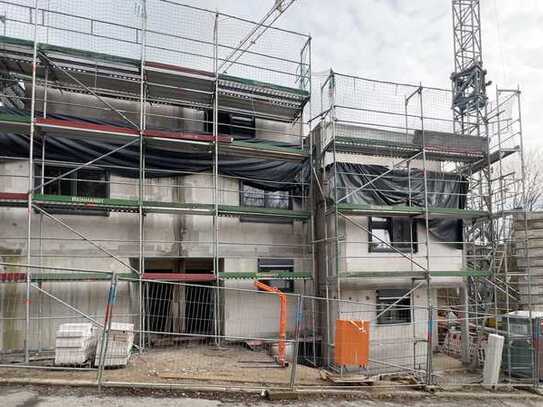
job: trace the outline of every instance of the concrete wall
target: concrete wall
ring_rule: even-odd
[[[366,287],[388,287],[411,286],[411,278],[386,277],[388,272],[394,272],[423,271],[427,264],[426,230],[423,224],[417,224],[417,242],[418,252],[414,253],[412,258],[420,267],[407,258],[396,252],[369,252],[369,233],[350,222],[340,219],[340,232],[345,238],[341,245],[342,260],[340,264],[340,272],[382,272],[384,277],[367,279],[364,281]],[[451,244],[439,241],[430,232],[429,237],[429,268],[433,271],[461,271],[463,264],[462,250],[455,247]],[[435,277],[431,280],[436,287],[461,286],[462,277]],[[368,228],[368,217],[363,216],[349,217],[359,225]],[[403,253],[409,257],[411,253]]]
[[[219,222],[219,256],[223,259],[221,272],[256,272],[259,257],[275,257],[298,258],[307,255],[299,245],[306,243],[307,226],[300,222],[285,223],[243,222],[237,217],[220,217]],[[214,233],[212,216],[149,214],[144,219],[145,257],[212,257],[214,253]],[[45,266],[124,272],[131,271],[128,267],[93,247],[57,223],[35,213],[32,217],[32,236],[46,238],[51,240],[35,239],[32,243],[33,264],[40,262]],[[228,335],[253,337],[264,336],[276,336],[279,317],[278,299],[274,296],[256,293],[250,280],[225,280],[225,288],[242,288],[250,291],[225,291],[223,296],[225,325],[224,333]],[[113,212],[106,216],[57,215],[57,217],[128,264],[138,256],[139,215]],[[213,203],[213,185],[210,173],[147,180],[145,199],[166,202]],[[47,93],[47,113],[102,120],[129,126],[119,114],[108,109],[94,97],[89,95],[63,93],[49,89]],[[0,208],[0,260],[16,263],[26,263],[26,209]],[[175,106],[146,105],[146,128],[153,128],[202,132],[205,118],[204,112]],[[102,315],[107,283],[83,283],[44,283],[43,287],[91,315]],[[1,331],[16,331],[5,345],[0,342],[0,349],[22,344],[19,337],[25,321],[10,322],[10,318],[24,317],[24,284],[5,284],[1,286],[3,305],[0,311]],[[1,192],[27,192],[28,163],[24,160],[0,163]],[[256,119],[256,138],[298,143],[299,127]],[[110,197],[115,198],[138,199],[137,180],[111,176]],[[239,205],[239,181],[222,177],[219,182],[220,195],[218,201],[223,204]],[[110,99],[109,103],[135,123],[139,123],[139,105],[133,102]],[[41,346],[51,346],[59,319],[49,323],[40,321]],[[133,296],[127,284],[120,293],[119,304],[116,309],[123,315],[134,315],[130,301]],[[311,262],[296,258],[293,271],[311,271]],[[295,302],[289,300],[289,330],[293,329]],[[37,112],[43,111],[43,88],[37,88]],[[297,280],[294,290],[301,291],[305,285]],[[19,271],[16,266],[3,271]],[[31,87],[27,85],[26,92],[30,95]],[[59,308],[55,313],[64,314]]]
[[[107,301],[109,282],[99,281],[87,282],[44,282],[39,285],[47,294],[42,292],[36,288],[31,289],[29,346],[33,350],[49,350],[54,348],[56,332],[61,323],[89,323],[93,320],[102,324]],[[24,283],[1,283],[0,288],[0,352],[9,352],[23,349],[25,333],[25,310],[26,292]],[[136,322],[137,294],[135,285],[122,281],[118,286],[118,299],[114,309],[114,321],[121,322]],[[72,310],[69,306],[74,307],[77,311]]]
[[[267,257],[295,258],[307,255],[297,246],[306,243],[307,225],[299,221],[284,224],[242,221],[237,217],[220,217],[219,222],[219,257],[223,258],[223,271],[228,272],[256,272],[258,258]],[[212,257],[214,253],[213,240],[214,234],[212,218],[207,216],[150,214],[145,217],[145,257]],[[277,296],[254,292],[251,280],[225,280],[225,288],[240,289],[244,291],[226,290],[224,294],[224,334],[236,337],[276,336],[279,311]],[[62,240],[76,237],[60,225],[34,214],[31,234],[58,240],[33,240],[32,255],[42,254],[42,264],[51,266],[128,272],[128,268],[81,240]],[[107,217],[97,216],[61,215],[57,216],[90,239],[101,240],[101,245],[127,263],[138,255],[138,218],[136,214],[110,213]],[[206,203],[212,202],[212,178],[207,174],[190,175],[147,180],[146,199],[160,201]],[[376,254],[367,252],[367,243],[351,243],[367,239],[367,235],[353,225],[341,225],[345,238],[342,271],[390,271],[406,269],[406,261],[393,254]],[[25,263],[26,209],[0,208],[0,228],[2,235],[11,238],[0,241],[0,255],[3,261]],[[107,283],[84,283],[51,283],[49,288],[76,307],[84,308],[90,315],[102,314]],[[203,131],[203,112],[176,107],[148,106],[147,127]],[[77,95],[69,97],[54,91],[48,93],[48,112],[53,112],[81,116],[81,108],[69,107],[65,102],[93,106],[92,110],[85,108],[86,115],[109,121],[122,121],[116,113],[109,112],[92,97]],[[347,283],[351,290],[343,291],[342,298],[372,298],[376,287],[410,285],[410,281],[402,281],[383,277],[372,282],[356,279]],[[27,162],[0,163],[0,173],[4,191],[24,193],[27,189],[26,179],[15,177],[27,173]],[[461,268],[461,251],[451,249],[431,240],[433,257],[431,267],[440,270],[456,270]],[[11,316],[24,316],[24,305],[17,299],[24,298],[21,284],[5,284],[1,289],[10,291],[3,297],[9,303],[2,307],[1,316],[4,327]],[[290,134],[297,134],[296,128],[257,119],[257,137],[293,142],[293,136],[280,136],[275,131],[282,130]],[[137,181],[111,176],[111,198],[137,199]],[[219,184],[219,203],[239,206],[239,184],[237,180],[221,178]],[[118,310],[124,316],[134,313],[129,285],[122,289]],[[132,121],[138,122],[137,110],[131,102],[115,101],[115,107],[124,111]],[[39,332],[48,332],[43,336],[51,339],[58,323],[44,323]],[[288,329],[293,330],[296,298],[290,298]],[[341,157],[346,161],[365,163],[378,163],[372,158],[361,156]],[[294,271],[311,271],[311,262],[296,259]],[[295,289],[298,293],[304,289],[304,282],[295,282]],[[404,327],[398,329],[398,336],[413,332]],[[440,285],[457,284],[460,280],[440,281]],[[424,245],[419,243],[419,256],[424,257]],[[423,241],[424,232],[419,228],[419,242]],[[439,163],[430,164],[430,169],[439,169]],[[305,292],[312,292],[308,283]],[[359,222],[366,222],[366,218],[359,218]]]
[[[388,325],[380,325],[376,323],[377,309],[377,288],[400,288],[411,289],[418,281],[412,282],[411,278],[395,277],[387,277],[387,273],[393,272],[422,271],[428,265],[430,270],[443,272],[448,271],[452,272],[462,270],[463,262],[462,250],[451,244],[439,241],[430,233],[427,248],[426,241],[426,230],[424,224],[418,223],[416,227],[417,241],[417,251],[412,258],[419,266],[415,265],[411,260],[398,253],[369,252],[369,235],[367,231],[341,218],[339,224],[339,235],[344,238],[340,246],[340,272],[366,272],[383,273],[381,277],[343,279],[340,286],[341,299],[368,304],[362,312],[360,304],[340,303],[339,316],[343,319],[365,319],[371,321],[370,336],[370,370],[375,373],[398,370],[398,366],[413,369],[424,369],[427,356],[427,344],[428,330],[427,291],[425,285],[417,289],[411,296],[412,312],[411,323]],[[433,305],[437,306],[437,289],[444,287],[462,287],[462,277],[432,277],[431,300]],[[348,218],[363,227],[368,228],[369,217],[363,216],[352,216]],[[432,335],[434,339],[433,343],[437,345],[437,324],[434,324]]]
[[[118,113],[111,110],[93,96],[81,94],[70,94],[52,89],[48,89],[46,110],[48,114],[59,114],[71,116],[75,118],[91,118],[113,123],[128,127],[133,127]],[[165,129],[173,131],[187,131],[200,132],[204,131],[205,121],[204,111],[174,106],[155,104],[147,104],[145,108],[146,114],[146,129]],[[300,128],[298,123],[292,125],[256,118],[255,123],[255,138],[260,139],[266,139],[291,143],[299,143]],[[119,111],[133,123],[139,123],[139,104],[129,101],[106,98],[109,104]],[[36,87],[36,108],[38,112],[44,111],[44,107],[41,101],[43,99],[44,91],[43,87]],[[32,87],[29,83],[26,88],[27,100],[30,101]],[[29,111],[30,106],[26,106]]]
[[[383,276],[392,271],[420,271],[424,269],[416,265],[410,260],[397,253],[375,253],[369,252],[369,234],[362,228],[368,228],[368,216],[348,216],[360,227],[339,217],[339,229],[338,233],[341,238],[339,272],[383,272]],[[435,271],[462,271],[463,261],[462,250],[457,248],[454,244],[438,241],[430,232],[427,253],[425,225],[421,222],[417,222],[417,232],[418,251],[413,256],[413,260],[421,266],[430,268]],[[336,159],[341,162],[360,164],[377,164],[391,167],[403,160],[398,158],[345,154],[338,154]],[[399,286],[411,286],[411,279],[388,278],[384,277],[364,281],[364,286],[368,287]],[[434,278],[433,283],[437,286],[461,286],[462,278]],[[441,163],[434,161],[426,161],[426,169],[434,171],[441,171]],[[410,164],[411,168],[423,169],[425,163],[420,160],[412,160]],[[330,231],[334,228],[334,224],[329,224]],[[429,265],[427,265],[427,254],[429,254]]]
[[[349,284],[342,289],[342,297],[343,301],[339,302],[339,318],[350,320],[370,320],[370,351],[369,356],[370,360],[369,369],[373,374],[398,370],[398,366],[411,369],[424,369],[427,355],[427,338],[428,326],[427,295],[425,287],[418,288],[411,295],[411,303],[413,308],[411,312],[411,323],[388,325],[378,324],[376,320],[378,313],[376,305],[377,301],[376,291],[363,288],[362,284]],[[436,305],[437,290],[432,289],[432,302]],[[437,340],[437,329],[434,329],[433,335]]]
[[[219,256],[224,259],[223,272],[257,272],[258,257],[279,257],[294,258],[306,255],[300,246],[306,243],[307,226],[298,221],[284,224],[241,221],[239,217],[220,217],[219,222]],[[145,240],[144,251],[146,257],[213,257],[213,222],[210,216],[150,214],[145,216]],[[43,266],[124,272],[130,272],[129,268],[82,240],[58,223],[34,213],[32,217],[32,236],[36,238],[32,243],[33,263],[39,263],[40,253]],[[238,337],[257,337],[276,336],[279,319],[279,302],[275,296],[258,294],[245,291],[226,291],[224,295],[224,334]],[[99,242],[101,246],[127,264],[138,255],[138,214],[111,212],[109,216],[55,215],[88,238]],[[211,203],[211,177],[205,174],[148,180],[147,199],[164,201]],[[0,208],[0,228],[2,235],[0,242],[0,261],[15,263],[26,263],[26,208]],[[95,282],[61,283],[44,283],[43,288],[89,315],[102,317],[108,284]],[[22,345],[21,336],[24,332],[24,289],[24,283],[0,284],[3,304],[0,313],[0,328],[4,336],[0,348]],[[12,192],[23,192],[27,190],[26,178],[4,177],[9,174],[15,175],[27,172],[27,162],[19,161],[0,164],[1,180],[8,180],[2,190]],[[58,304],[52,309],[56,314],[53,320],[39,322],[39,342],[32,342],[32,346],[52,347],[54,335],[64,313]],[[137,199],[136,180],[111,176],[111,198]],[[220,203],[239,206],[239,184],[237,180],[220,179]],[[124,316],[135,313],[129,309],[132,296],[126,283],[119,295],[118,313]],[[225,280],[225,288],[241,288],[254,291],[253,282],[246,280]],[[296,258],[294,265],[294,271],[311,271],[311,262]],[[289,310],[289,331],[294,329],[295,300],[291,300]],[[295,290],[300,291],[305,283],[296,281]],[[72,316],[63,322],[75,322],[81,320]],[[22,271],[14,266],[3,271]],[[48,315],[48,309],[43,309],[40,315]],[[33,306],[31,314],[36,315],[37,311]],[[177,193],[172,184],[180,186]],[[11,318],[20,318],[15,323]]]
[[[329,272],[332,278],[330,284],[331,297],[335,299],[340,298],[331,308],[331,321],[334,326],[334,318],[353,320],[371,320],[370,337],[370,370],[375,373],[399,370],[398,366],[413,369],[424,369],[427,356],[428,318],[428,302],[426,285],[421,286],[411,295],[412,313],[411,323],[388,325],[380,325],[376,322],[377,312],[377,290],[383,288],[398,288],[411,289],[417,282],[408,277],[389,276],[393,272],[424,271],[427,266],[431,271],[452,272],[463,270],[463,252],[452,244],[439,241],[430,232],[427,251],[425,225],[419,222],[416,227],[418,250],[412,257],[419,267],[409,259],[396,252],[384,253],[369,251],[369,240],[367,216],[348,216],[354,223],[339,217],[338,222],[339,229],[336,234],[334,218],[330,216],[326,221],[328,225],[328,236],[340,236],[339,253],[335,254],[335,243],[328,246],[328,250],[334,259],[339,258],[337,266],[339,275],[343,273],[371,273],[372,277],[348,278],[340,278],[338,288],[335,277],[336,264],[333,260],[329,264]],[[346,154],[337,154],[336,161],[361,164],[377,164],[391,167],[402,160],[397,158],[378,157]],[[461,287],[463,282],[461,277],[432,277],[431,302],[436,306],[438,289],[445,287]],[[440,162],[426,162],[426,168],[435,171],[442,170]],[[418,159],[410,162],[411,168],[423,168],[423,162]],[[433,325],[432,335],[434,339],[433,343],[437,345],[437,324]],[[336,332],[332,325],[330,334],[331,342]],[[329,153],[325,159],[325,163],[331,163],[332,158]],[[429,257],[429,264],[427,264],[427,253]],[[433,317],[437,320],[437,312]],[[328,352],[324,346],[323,352]]]

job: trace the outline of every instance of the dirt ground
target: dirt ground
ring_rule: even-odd
[[[96,406],[121,407],[127,406],[144,407],[212,407],[226,406],[233,407],[258,406],[285,405],[296,407],[403,407],[407,405],[414,407],[451,407],[455,406],[478,407],[483,403],[487,407],[533,407],[542,405],[543,397],[525,394],[516,395],[516,397],[496,397],[487,393],[475,394],[469,397],[456,398],[452,396],[443,397],[421,394],[414,396],[402,396],[398,395],[378,398],[366,397],[360,394],[344,396],[316,396],[312,398],[303,398],[293,401],[268,401],[257,395],[231,394],[217,394],[173,392],[163,392],[159,393],[151,391],[142,392],[124,391],[120,389],[109,389],[99,393],[94,389],[70,387],[32,386],[0,386],[0,400],[2,406],[11,407],[92,407]]]
[[[214,345],[197,343],[190,343],[174,348],[168,347],[149,350],[142,354],[132,354],[126,367],[105,369],[103,377],[103,382],[215,385],[243,387],[284,387],[289,385],[292,366],[283,369],[263,350],[255,351],[240,345],[230,344],[218,348]],[[481,370],[474,372],[464,367],[460,361],[443,354],[434,354],[433,361],[435,384],[446,387],[481,383]],[[43,369],[0,368],[0,378],[31,378],[94,382],[97,376],[97,370],[88,371],[72,370],[53,370],[46,367],[51,360],[42,360]],[[296,371],[296,386],[330,386],[335,384],[322,378],[320,370],[298,364]],[[390,383],[388,376],[374,383],[373,387],[400,387],[404,384],[415,385],[414,381],[398,378]]]
[[[194,344],[173,349],[169,348],[149,350],[142,354],[135,354],[131,356],[127,367],[105,369],[103,381],[138,383],[177,383],[204,382],[210,384],[232,384],[289,385],[292,366],[282,369],[265,351],[255,351],[239,346],[227,346],[219,348],[210,345]],[[38,371],[31,369],[0,368],[0,378],[16,377],[21,378],[38,377],[42,379],[95,380],[97,371],[56,370],[42,369]],[[327,383],[321,379],[319,370],[298,364],[296,374],[298,385],[323,385]]]
[[[124,369],[112,369],[105,372],[105,379],[111,381],[147,381],[152,382],[169,380],[173,382],[178,381],[203,381],[219,383],[242,383],[273,384],[277,385],[288,384],[290,380],[291,367],[281,368],[266,352],[247,349],[240,346],[230,346],[218,348],[206,345],[193,345],[177,349],[154,350],[131,358],[128,368]],[[296,375],[298,384],[323,384],[320,378],[319,370],[298,364]]]
[[[434,379],[437,385],[451,385],[474,384],[482,383],[482,372],[481,370],[474,372],[463,365],[461,361],[442,353],[433,354],[432,364],[433,368]]]

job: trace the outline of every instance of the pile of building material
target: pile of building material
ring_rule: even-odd
[[[55,350],[55,365],[82,365],[94,359],[98,335],[98,330],[90,323],[65,323],[60,325],[56,333]]]
[[[462,355],[462,335],[460,330],[451,329],[446,335],[441,346],[441,352],[454,358],[461,359]],[[478,345],[476,342],[475,332],[468,336],[469,343],[468,343],[470,358],[474,358],[477,357],[480,367],[483,367],[486,356],[485,356],[487,344],[487,339],[481,338]]]
[[[130,323],[126,323],[112,322],[108,340],[104,362],[104,367],[127,366],[134,340],[134,324]],[[102,352],[102,342],[98,341],[95,360],[95,365],[99,367],[100,361],[100,356]]]
[[[490,334],[488,340],[487,351],[483,371],[483,385],[492,387],[497,385],[499,382],[504,342],[504,337],[496,334]]]

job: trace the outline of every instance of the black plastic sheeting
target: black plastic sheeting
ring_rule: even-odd
[[[300,181],[308,185],[310,172],[308,161],[303,162],[294,162],[256,158],[246,158],[222,156],[218,162],[218,174],[244,179],[244,183],[254,187],[270,191],[300,191]],[[348,196],[343,202],[349,203],[379,205],[410,205],[424,208],[424,178],[422,169],[394,169],[386,175],[376,180],[369,186]],[[146,147],[145,154],[146,177],[152,178],[176,176],[183,172],[197,173],[211,171],[213,167],[213,158],[211,154],[201,153],[178,152],[155,148]],[[45,158],[51,161],[65,161],[82,164],[107,153],[123,144],[84,139],[71,139],[49,132],[46,139]],[[466,180],[458,175],[429,171],[427,175],[428,191],[428,203],[431,207],[464,209],[468,184]],[[343,163],[336,163],[339,199],[389,170],[386,166]],[[111,174],[136,179],[139,175],[139,144],[133,144],[99,160],[96,165],[107,168]],[[462,219],[432,219],[430,223],[430,232],[439,240],[449,242],[462,242]],[[29,136],[17,134],[0,134],[0,155],[24,158],[28,157],[29,145]],[[37,160],[41,157],[41,138],[35,138],[34,155]],[[102,124],[117,124],[79,117],[75,119]],[[0,110],[15,114],[25,114],[5,107]],[[49,115],[54,118],[66,119],[71,117],[59,115]]]
[[[396,206],[408,206],[425,207],[425,196],[424,173],[419,169],[393,169],[389,171],[388,167],[377,165],[369,165],[345,163],[336,163],[338,186],[338,200],[345,196],[348,196],[341,202],[357,204]],[[428,203],[429,208],[452,208],[461,209],[465,208],[468,183],[466,179],[455,174],[427,171]],[[430,231],[437,239],[447,242],[462,242],[462,219],[431,219],[430,224]],[[371,184],[351,194],[355,190],[374,180]],[[328,173],[333,177],[333,172]],[[387,175],[382,175],[388,171]]]
[[[303,163],[253,158],[230,158],[222,157],[218,163],[218,174],[246,179],[245,183],[254,187],[267,190],[294,190],[300,187],[294,183],[301,182],[300,174],[303,167]],[[145,161],[146,167],[145,176],[149,178],[178,176],[183,171],[194,173],[211,171],[213,167],[213,158],[211,154],[178,152],[152,148],[145,148]],[[45,158],[50,161],[65,161],[82,164],[118,148],[122,144],[117,144],[92,141],[75,140],[48,134],[46,139]],[[111,174],[131,178],[138,178],[139,154],[139,145],[136,143],[97,161],[95,165],[107,168]],[[8,134],[0,134],[0,147],[1,155],[24,158],[28,157],[29,137],[24,135]],[[37,138],[34,144],[34,157],[38,160],[41,156],[41,139]]]
[[[304,163],[279,160],[221,156],[218,162],[218,172],[222,175],[243,178],[245,183],[256,188],[272,191],[289,191],[299,190],[302,177],[307,178],[309,173],[304,170]],[[145,147],[145,176],[151,178],[183,175],[179,172],[210,172],[213,167],[213,155],[206,153],[175,152],[164,149]],[[46,138],[45,156],[48,161],[65,161],[82,164],[120,147],[122,143],[108,143],[87,138],[77,140],[55,135],[53,131],[49,131]],[[139,175],[139,144],[135,143],[97,161],[95,165],[107,168],[111,174],[136,179]],[[29,135],[0,134],[0,155],[25,158],[29,155]],[[75,119],[100,124],[115,125],[119,124],[91,119],[74,118],[56,114],[48,117],[59,119]],[[34,157],[38,160],[41,156],[41,138],[36,138],[34,144]],[[10,114],[24,114],[19,111],[8,109]],[[275,143],[281,147],[283,143]],[[272,143],[266,139],[266,144]],[[255,145],[259,141],[254,139]]]

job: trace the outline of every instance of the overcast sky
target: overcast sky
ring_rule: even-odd
[[[451,0],[299,0],[281,17],[276,26],[312,35],[312,47],[313,73],[333,68],[337,72],[348,73],[371,78],[414,83],[421,82],[425,85],[449,87],[449,76],[453,69],[452,45]],[[543,0],[482,0],[483,56],[489,79],[494,83],[488,92],[493,96],[495,83],[504,88],[520,86],[523,92],[523,112],[524,136],[528,146],[537,144],[543,146],[543,113],[542,109],[543,93]],[[254,19],[260,19],[273,4],[273,0],[195,0],[190,3]]]

